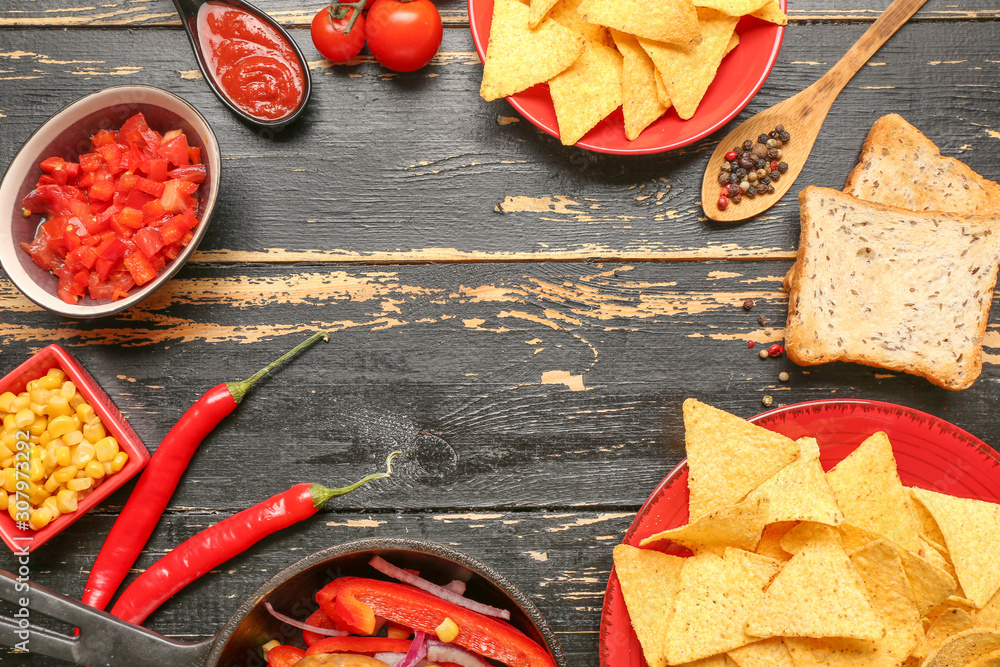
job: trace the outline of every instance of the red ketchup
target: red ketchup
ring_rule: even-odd
[[[305,91],[305,74],[294,49],[280,32],[248,11],[222,3],[208,2],[200,8],[198,16],[198,35],[207,64],[217,86],[221,88],[232,103],[249,115],[262,120],[278,120],[292,114],[301,104]]]

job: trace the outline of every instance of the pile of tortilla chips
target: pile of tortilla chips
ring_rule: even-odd
[[[673,106],[684,121],[692,117],[709,87],[723,58],[740,43],[734,30],[741,16],[748,14],[784,26],[788,20],[776,0],[496,0],[480,95],[488,101],[512,95],[541,83],[548,82],[563,144],[572,145],[621,105],[626,135],[630,141]]]
[[[614,562],[628,611],[649,667],[676,665],[758,667],[999,667],[1000,655],[1000,504],[961,498],[902,485],[888,436],[875,433],[830,471],[823,471],[816,441],[806,437],[797,442],[689,398],[684,404],[691,514],[690,524],[651,536],[642,545],[668,540],[692,550],[694,556],[682,557],[625,545],[615,547]]]

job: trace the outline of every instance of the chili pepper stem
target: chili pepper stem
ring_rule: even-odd
[[[371,481],[390,477],[392,473],[392,459],[402,454],[400,451],[394,451],[387,457],[386,464],[386,471],[381,473],[376,473],[369,475],[358,481],[348,486],[339,488],[330,488],[317,484],[310,485],[310,494],[313,498],[314,508],[319,509],[322,507],[330,500],[334,498],[351,492]]]
[[[237,382],[231,382],[226,385],[232,395],[234,401],[238,404],[242,401],[247,391],[258,381],[266,375],[279,367],[303,350],[312,345],[317,341],[321,339],[328,342],[329,336],[328,332],[321,331],[315,333],[307,339],[282,356],[266,366],[247,379]]]

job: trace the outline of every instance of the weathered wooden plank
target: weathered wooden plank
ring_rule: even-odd
[[[0,7],[0,26],[69,27],[156,27],[181,25],[173,6],[168,0],[113,0],[96,4],[87,0],[63,0],[58,7],[45,6],[38,0],[23,0],[8,7]],[[793,0],[789,5],[789,14],[793,21],[873,21],[888,5],[891,0],[839,0],[833,3],[810,0]],[[1000,7],[995,0],[979,0],[967,6],[961,6],[941,0],[932,0],[914,16],[914,21],[940,21],[993,20],[1000,17]],[[313,16],[321,5],[311,8],[289,0],[261,0],[255,4],[286,26],[299,28],[308,26]],[[468,26],[467,4],[461,0],[441,0],[437,3],[445,25],[462,29]]]
[[[698,185],[712,138],[671,154],[641,157],[606,156],[565,147],[521,120],[505,101],[487,104],[477,96],[481,68],[465,31],[447,31],[444,52],[426,72],[394,77],[369,61],[350,68],[317,66],[315,97],[303,123],[275,140],[256,135],[227,112],[202,81],[188,77],[194,61],[182,34],[174,30],[102,31],[5,30],[0,68],[0,161],[6,161],[49,112],[88,92],[113,83],[151,83],[180,93],[204,112],[218,132],[226,159],[219,210],[196,261],[434,261],[605,258],[623,259],[789,257],[798,243],[796,191],[808,183],[840,187],[855,160],[866,129],[879,114],[901,112],[941,144],[946,154],[958,155],[989,176],[1000,177],[994,157],[1000,132],[993,110],[998,84],[1000,34],[995,23],[925,23],[906,26],[853,81],[835,105],[811,158],[791,195],[764,216],[743,225],[708,224],[700,214]],[[864,29],[863,25],[810,24],[789,28],[779,64],[759,96],[737,120],[785,98],[819,76]],[[108,56],[109,42],[121,56]],[[304,44],[307,33],[294,31]]]
[[[611,565],[611,548],[620,541],[637,507],[619,511],[561,510],[524,512],[479,512],[372,513],[326,512],[263,541],[244,554],[212,572],[167,602],[146,624],[154,630],[183,641],[198,641],[219,630],[238,605],[270,576],[304,556],[334,544],[370,537],[408,537],[440,542],[466,552],[490,564],[516,584],[534,601],[556,632],[573,665],[594,665],[601,604]],[[83,518],[70,530],[31,556],[31,576],[35,581],[70,595],[80,596],[100,544],[116,516],[102,511]],[[184,512],[168,514],[154,535],[150,547],[137,564],[137,571],[149,566],[155,559],[198,531],[227,517],[229,512]],[[25,667],[51,667],[55,662],[35,656],[16,655],[0,646],[0,662]],[[10,552],[0,553],[0,568],[10,569],[16,565]]]

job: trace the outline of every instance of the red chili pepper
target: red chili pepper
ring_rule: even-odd
[[[337,621],[337,616],[348,625],[368,626],[375,615],[418,631],[434,635],[436,629],[448,617],[459,627],[459,633],[453,643],[491,659],[497,660],[510,667],[555,667],[555,663],[546,650],[508,623],[464,608],[408,585],[363,578],[347,577],[335,580],[317,594],[317,601],[328,616]],[[330,606],[329,591],[334,591],[334,604]],[[320,646],[315,644],[310,651]],[[350,618],[342,617],[345,612]]]
[[[331,653],[353,653],[372,654],[385,652],[400,653],[407,653],[413,640],[407,639],[391,639],[380,637],[356,637],[346,636],[344,637],[332,637],[326,638],[310,646],[305,652],[306,656]]]
[[[772,357],[779,357],[784,353],[784,349],[781,345],[776,343],[771,345],[768,350],[768,354]]]
[[[267,655],[268,667],[294,667],[294,665],[305,657],[305,652],[299,648],[286,645],[280,645],[268,650]]]
[[[147,542],[197,448],[208,434],[227,416],[232,413],[250,388],[260,379],[321,338],[328,341],[329,335],[319,331],[281,357],[242,382],[224,383],[211,388],[188,410],[168,433],[152,456],[132,493],[108,535],[95,562],[85,588],[83,602],[99,609],[105,609]]]
[[[128,622],[139,624],[168,599],[198,578],[249,548],[268,535],[312,516],[331,499],[348,493],[373,480],[391,476],[391,460],[402,452],[393,452],[386,460],[387,472],[371,474],[348,486],[340,488],[328,488],[317,484],[301,483],[262,502],[255,506],[231,516],[193,536],[175,548],[142,573],[122,594],[111,610],[111,614]]]

